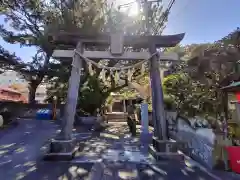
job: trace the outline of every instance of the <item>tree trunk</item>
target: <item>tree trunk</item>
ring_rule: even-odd
[[[48,66],[52,51],[48,53],[47,54],[45,58],[43,66],[41,70],[41,73],[37,75],[36,79],[32,79],[29,84],[29,102],[30,104],[34,104],[35,102],[36,90],[39,85],[42,81],[46,71],[47,71]]]
[[[37,87],[38,87],[39,83],[37,83],[33,81],[34,82],[30,82],[29,85],[29,103],[31,104],[35,104],[35,99]]]
[[[229,119],[228,114],[228,96],[227,92],[223,92],[223,96],[222,94],[223,98],[222,100],[223,104],[222,103],[223,107],[223,110],[226,121],[228,121],[228,117]]]

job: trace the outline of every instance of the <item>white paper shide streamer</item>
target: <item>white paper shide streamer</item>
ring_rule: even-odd
[[[115,75],[114,79],[117,85],[118,84],[119,84],[120,79],[119,72],[117,71],[115,71]]]
[[[88,68],[90,75],[93,75],[94,71],[93,73],[92,63],[90,62],[88,62]]]
[[[119,67],[111,67],[100,65],[97,63],[85,57],[79,52],[75,50],[75,53],[79,55],[83,60],[85,60],[88,65],[88,69],[91,76],[92,75],[94,74],[93,65],[97,68],[102,69],[100,73],[100,77],[103,81],[110,80],[110,77],[113,77],[115,82],[118,84],[119,84],[121,79],[120,80],[121,75],[127,73],[127,75],[128,81],[132,81],[132,78],[135,71],[135,69],[140,69],[142,75],[144,74],[146,70],[145,65],[146,62],[148,62],[148,59],[142,61],[130,66]],[[107,78],[107,71],[110,71],[110,74]],[[158,53],[154,53],[149,59],[153,56],[157,54]]]
[[[100,73],[100,77],[103,81],[103,83],[106,79],[106,71],[107,70],[103,69],[102,70]]]

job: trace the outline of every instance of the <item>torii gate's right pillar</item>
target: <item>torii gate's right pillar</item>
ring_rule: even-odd
[[[160,73],[158,59],[157,54],[150,59],[150,79],[152,95],[152,111],[153,109],[152,116],[154,117],[152,117],[154,124],[154,136],[161,140],[167,140],[167,136],[166,129],[167,129],[166,122],[164,106],[163,95],[163,90],[162,92]],[[153,54],[156,52],[156,49],[154,45],[148,49],[151,54]]]
[[[150,60],[150,80],[152,92],[152,108],[153,112],[152,113],[152,117],[154,125],[154,131],[153,144],[150,148],[150,153],[157,159],[159,159],[166,158],[169,154],[179,157],[177,151],[180,145],[184,145],[185,144],[173,142],[168,140],[167,128],[167,121],[165,115],[164,103],[163,98],[163,93],[161,80],[158,59],[161,59],[161,54],[157,53],[159,54],[154,55]],[[183,39],[184,35],[185,34],[180,34],[182,35],[162,36],[162,42],[157,44],[151,43],[151,41],[149,41],[149,52],[152,54],[156,53],[157,49],[157,48],[166,47],[173,47]]]

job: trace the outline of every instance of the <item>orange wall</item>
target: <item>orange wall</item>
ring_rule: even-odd
[[[13,92],[9,90],[0,89],[0,100],[13,101],[18,102],[22,102],[26,103],[27,101],[25,97],[20,93],[14,92],[13,90]]]

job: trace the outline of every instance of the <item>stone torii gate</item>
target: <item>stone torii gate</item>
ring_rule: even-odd
[[[87,35],[76,33],[59,32],[54,34],[49,35],[49,39],[58,45],[63,45],[75,47],[77,51],[69,50],[55,50],[52,57],[65,58],[72,58],[72,66],[71,75],[69,81],[69,86],[66,107],[65,107],[63,123],[61,134],[58,138],[54,139],[51,143],[51,148],[48,157],[67,158],[72,158],[74,153],[75,144],[75,140],[72,136],[72,131],[76,109],[82,66],[82,56],[91,59],[107,59],[138,60],[149,59],[150,65],[150,74],[152,93],[152,97],[154,129],[154,139],[167,141],[166,132],[166,122],[163,104],[163,96],[159,69],[157,48],[168,47],[173,47],[183,39],[184,34],[171,35],[167,36],[125,36],[120,33],[116,33],[111,35],[102,34],[94,35]],[[110,51],[90,51],[83,48],[88,45],[91,45],[101,47],[105,46],[110,47]],[[124,47],[136,47],[149,49],[149,52],[132,52],[124,51]],[[171,55],[160,54],[161,61],[178,60],[177,56]],[[81,52],[81,56],[77,54]]]

